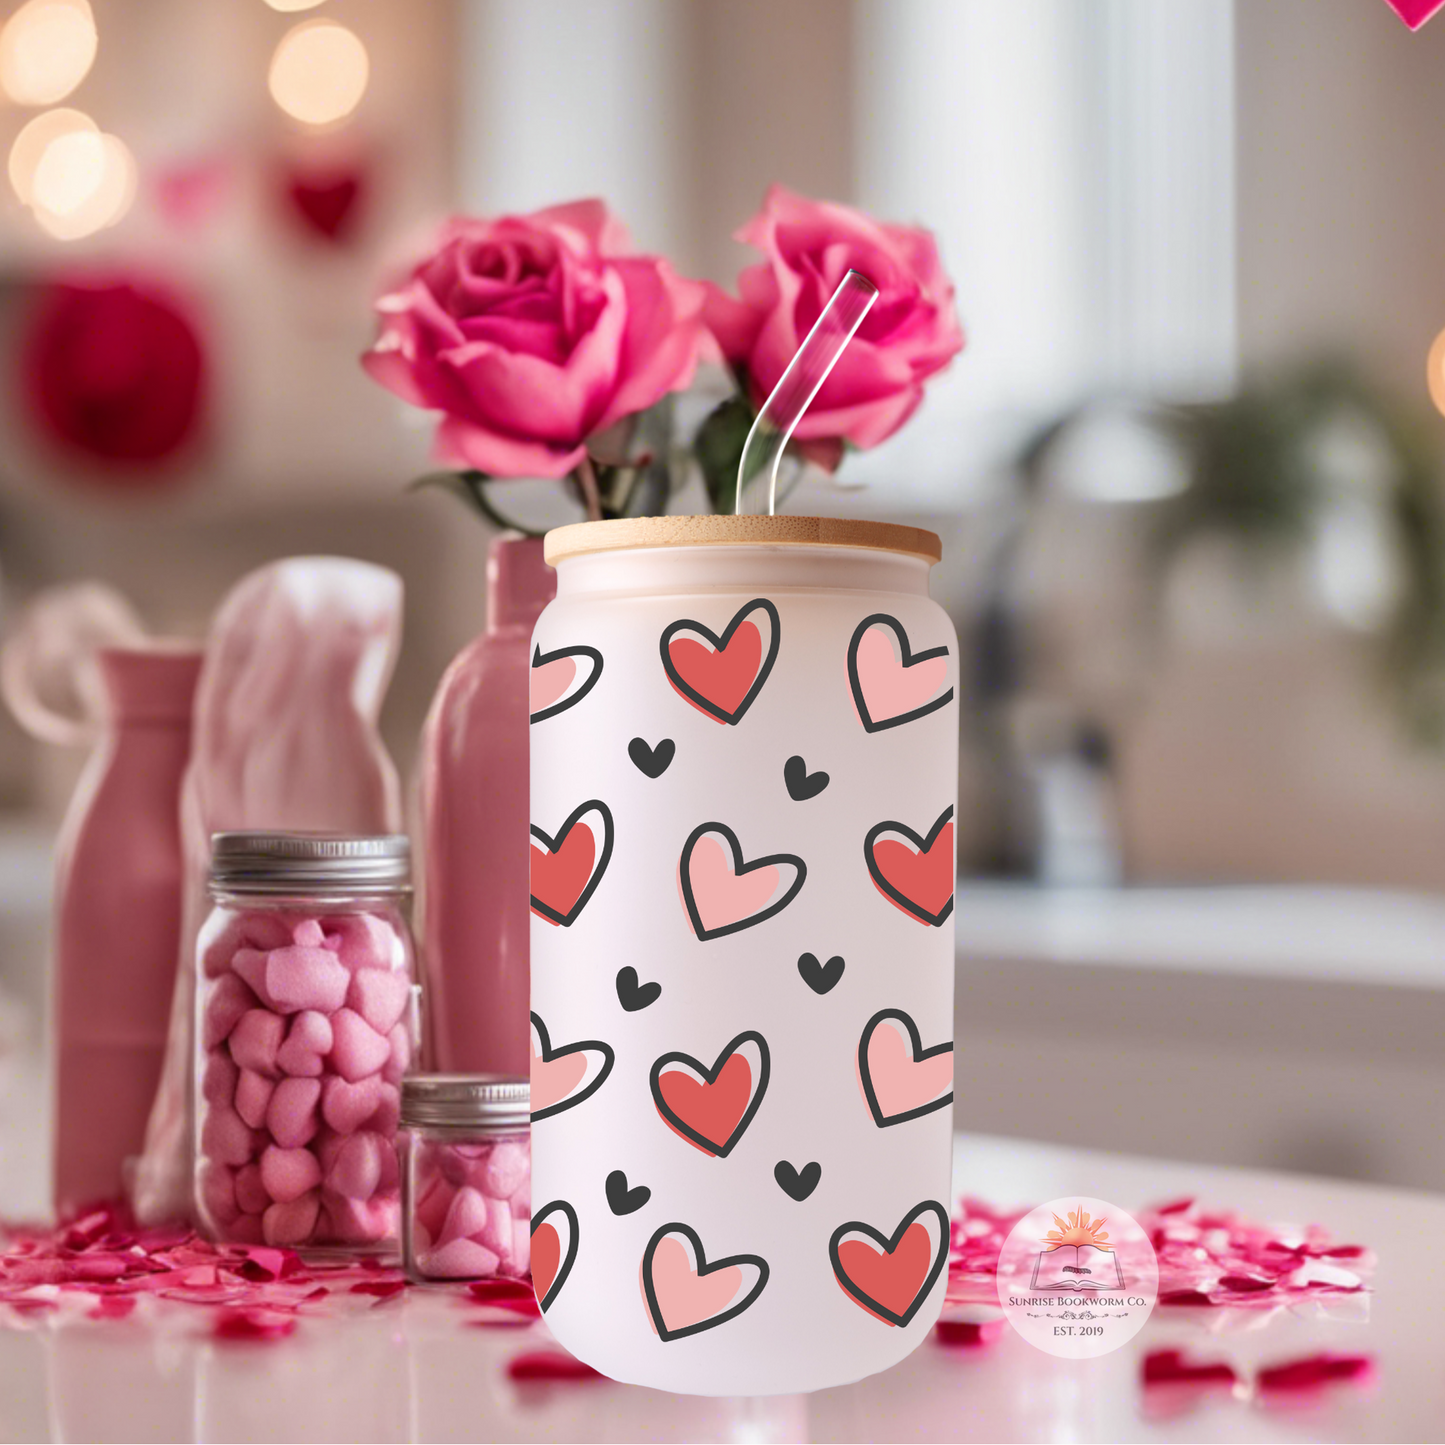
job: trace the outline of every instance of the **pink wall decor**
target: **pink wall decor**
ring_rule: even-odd
[[[421,905],[428,1025],[435,1066],[446,1071],[528,1073],[529,928],[527,871],[528,787],[528,716],[560,712],[596,681],[589,658],[559,657],[538,663],[531,651],[532,627],[557,587],[540,538],[503,537],[493,542],[488,564],[487,630],[452,662],[433,703],[423,742],[420,785],[424,855]]]
[[[31,415],[52,442],[78,459],[110,469],[118,485],[142,486],[159,478],[159,468],[195,441],[204,417],[208,365],[200,325],[176,297],[151,284],[123,276],[111,279],[58,281],[42,288],[20,348],[20,373]]]
[[[932,1328],[946,1292],[953,1082],[953,928],[958,646],[949,618],[927,595],[939,539],[916,529],[781,516],[643,519],[582,524],[548,534],[559,590],[533,633],[533,677],[548,705],[534,712],[531,739],[532,932],[533,1274],[550,1330],[579,1358],[615,1379],[683,1393],[759,1395],[815,1390],[881,1371],[908,1354]]]

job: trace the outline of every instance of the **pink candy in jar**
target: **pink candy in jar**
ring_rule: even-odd
[[[379,1249],[400,1236],[400,1185],[396,1150],[401,1087],[417,1043],[412,945],[403,909],[410,889],[407,838],[274,833],[230,833],[215,835],[210,885],[213,905],[197,943],[196,1202],[203,1228],[215,1240],[307,1248]]]
[[[506,1277],[524,1278],[530,1273],[530,1203],[529,1082],[495,1075],[415,1075],[403,1081],[401,1127],[405,1268],[412,1279],[420,1281]]]

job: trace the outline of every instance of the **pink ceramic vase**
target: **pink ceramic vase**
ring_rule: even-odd
[[[190,752],[193,696],[201,662],[200,650],[163,645],[102,649],[96,656],[109,707],[107,728],[72,801],[58,847],[54,990],[56,1118],[54,1188],[58,1212],[121,1193],[125,1161],[139,1153],[164,1054],[181,925],[180,785]]]
[[[541,538],[507,536],[494,541],[488,558],[487,629],[455,659],[443,678],[430,712],[423,741],[420,786],[424,855],[422,932],[427,985],[429,1043],[434,1067],[447,1071],[528,1074],[529,1046],[529,645],[534,622],[555,594],[555,575],[544,560]]]

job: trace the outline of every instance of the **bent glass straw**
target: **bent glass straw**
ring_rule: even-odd
[[[773,390],[750,428],[741,454],[734,514],[742,515],[744,490],[748,481],[768,469],[768,515],[776,514],[777,468],[792,433],[877,298],[879,290],[857,270],[849,270]]]

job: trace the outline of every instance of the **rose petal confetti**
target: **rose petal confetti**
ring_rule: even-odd
[[[553,1349],[528,1352],[512,1357],[507,1366],[508,1377],[515,1381],[573,1381],[606,1380],[602,1374],[569,1354]]]
[[[1323,1352],[1263,1368],[1258,1372],[1255,1382],[1256,1390],[1261,1397],[1296,1397],[1320,1393],[1331,1386],[1344,1383],[1365,1384],[1375,1377],[1375,1362],[1371,1355]]]

